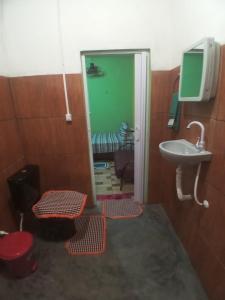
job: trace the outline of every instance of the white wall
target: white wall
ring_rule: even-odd
[[[174,0],[174,6],[172,14],[172,35],[173,45],[171,61],[171,65],[172,67],[176,66],[180,64],[182,51],[204,37],[214,37],[216,41],[221,44],[225,44],[225,0]]]
[[[6,54],[4,50],[4,45],[5,45],[3,41],[3,0],[0,0],[0,74],[5,74],[7,71],[6,58]]]
[[[58,73],[60,68],[59,53],[59,45],[57,31],[57,19],[56,0],[3,0],[3,26],[4,34],[3,38],[5,45],[5,50],[8,67],[6,71],[7,75],[24,75],[50,73]]]
[[[221,43],[225,43],[225,0],[60,0],[61,6],[63,41],[66,72],[77,73],[81,71],[80,56],[80,50],[141,48],[151,48],[152,68],[157,70],[170,69],[179,64],[182,50],[203,37],[208,36],[213,36]],[[0,0],[2,4],[0,15],[0,74],[14,76],[62,73],[57,22],[57,0]]]
[[[171,9],[168,1],[161,0],[80,0],[61,0],[62,24],[66,71],[74,73],[80,72],[81,68],[80,59],[80,50],[108,49],[139,48],[151,48],[152,52],[152,67],[159,69],[169,68],[171,54],[169,45],[171,34]],[[56,73],[61,72],[61,68],[58,33],[57,28],[57,0],[3,0],[4,5],[3,18],[4,38],[9,67],[6,73],[11,76],[22,75]]]

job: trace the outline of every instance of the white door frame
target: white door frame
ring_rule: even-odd
[[[94,173],[93,151],[92,150],[91,133],[90,114],[88,96],[88,91],[85,58],[86,55],[105,55],[110,54],[115,55],[120,54],[133,54],[135,62],[135,123],[135,169],[134,180],[135,184],[134,189],[134,199],[141,203],[146,203],[148,196],[148,189],[149,143],[150,117],[150,80],[149,82],[150,74],[150,49],[135,49],[133,50],[118,50],[82,51],[81,55],[82,73],[84,90],[87,128],[88,134],[89,154],[91,174],[92,192],[94,202],[96,205],[96,193]]]

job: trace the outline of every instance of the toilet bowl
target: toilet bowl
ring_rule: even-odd
[[[0,258],[5,264],[11,276],[19,278],[26,277],[37,269],[37,263],[34,258],[33,251],[33,237],[31,233],[27,232],[20,232],[16,232],[10,233],[0,238]]]

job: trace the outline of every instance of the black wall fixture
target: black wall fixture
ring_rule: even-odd
[[[90,64],[86,71],[88,76],[99,77],[99,76],[103,76],[104,74],[104,72],[96,65],[92,62],[91,64],[90,62]]]

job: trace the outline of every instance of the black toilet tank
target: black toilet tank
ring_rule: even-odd
[[[39,167],[36,165],[27,165],[11,176],[7,179],[12,200],[15,206],[15,209],[21,212],[26,212],[31,211],[32,206],[39,200],[40,196],[40,178]]]

